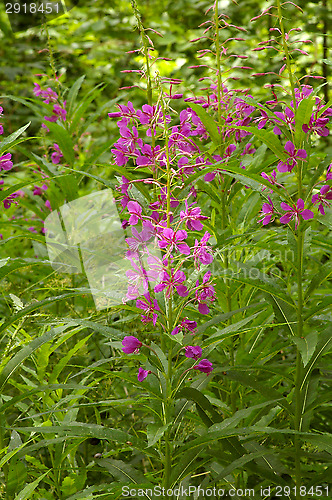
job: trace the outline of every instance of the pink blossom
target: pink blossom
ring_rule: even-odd
[[[192,334],[197,327],[197,323],[196,321],[192,321],[187,318],[187,317],[182,320],[180,325],[176,326],[173,330],[171,334],[174,335],[178,334],[180,331],[183,332],[183,330],[192,332]]]
[[[151,371],[149,370],[144,370],[143,368],[139,367],[138,373],[137,377],[139,382],[140,382],[144,381],[148,374],[151,374]]]
[[[201,239],[199,243],[197,239],[196,238],[193,251],[194,261],[195,265],[199,268],[200,267],[198,261],[200,261],[203,265],[207,265],[211,263],[213,261],[213,257],[211,254],[212,248],[207,246],[207,243],[211,236],[207,231]]]
[[[35,185],[34,188],[35,188],[33,192],[33,195],[36,195],[41,196],[43,192],[43,189],[45,192],[48,188],[49,187],[45,184],[43,184],[42,187],[40,187]]]
[[[196,360],[200,358],[202,355],[202,350],[200,346],[186,346],[185,349],[185,356],[189,358],[192,358]]]
[[[179,230],[175,232],[170,228],[165,228],[161,234],[161,239],[158,243],[159,247],[163,249],[167,248],[170,253],[174,249],[185,255],[190,255],[190,247],[185,243],[181,242],[186,239],[188,235],[185,230]]]
[[[297,166],[297,160],[303,160],[307,157],[307,153],[305,149],[300,149],[296,150],[294,145],[291,141],[287,141],[285,147],[286,152],[288,153],[289,157],[286,162],[280,161],[278,164],[278,171],[281,172],[289,172],[293,169],[296,164]]]
[[[141,316],[143,324],[152,321],[154,326],[156,325],[156,320],[157,322],[158,314],[155,312],[160,310],[158,303],[156,299],[153,300],[153,304],[149,293],[148,293],[143,296],[145,297],[136,301],[136,307],[137,307],[144,310],[146,314]]]
[[[330,207],[330,201],[328,200],[332,200],[332,187],[328,185],[325,185],[321,187],[320,192],[312,196],[312,202],[314,205],[319,202],[319,206],[318,208],[319,212],[323,215],[325,215],[324,206],[325,205],[326,207]]]
[[[12,156],[10,153],[7,153],[7,154],[0,156],[0,172],[3,168],[3,170],[8,171],[13,167],[13,163],[14,162],[10,161]]]
[[[201,209],[200,207],[196,207],[192,208],[191,207],[197,203],[195,202],[188,206],[188,203],[186,199],[185,201],[186,208],[185,210],[180,212],[180,219],[182,222],[185,221],[186,225],[189,230],[195,230],[199,231],[203,228],[203,224],[199,221],[201,220],[208,219],[208,217],[204,216],[201,215]]]
[[[127,208],[130,214],[129,223],[131,225],[136,225],[140,219],[142,219],[141,215],[142,211],[141,207],[137,202],[133,201],[129,201],[127,205]]]
[[[59,144],[54,143],[53,148],[56,150],[52,153],[51,158],[53,164],[59,164],[60,160],[63,156],[63,155],[58,145]]]
[[[142,342],[139,341],[136,337],[132,336],[125,336],[122,342],[123,347],[122,349],[124,353],[129,354],[134,353],[138,353],[141,346],[142,346]]]
[[[283,188],[282,184],[278,183],[276,179],[276,172],[274,169],[271,173],[271,175],[269,175],[264,172],[261,173],[261,176],[273,185]],[[266,188],[267,187],[263,185],[262,187],[262,191],[264,191]],[[273,192],[272,188],[269,192]]]
[[[195,297],[198,302],[198,309],[201,314],[209,314],[210,310],[207,304],[215,301],[215,290],[213,286],[209,282],[211,277],[211,273],[209,270],[203,277],[203,281],[202,285],[199,285],[199,280],[197,280],[196,285],[197,289],[195,293]]]
[[[154,291],[157,293],[166,289],[166,298],[170,298],[173,293],[175,288],[177,292],[181,297],[185,297],[189,294],[186,286],[182,284],[186,278],[184,272],[179,270],[174,273],[174,269],[171,270],[171,275],[169,275],[167,271],[164,271],[164,275],[162,279],[161,283],[155,286]]]
[[[280,218],[280,222],[284,224],[288,224],[292,219],[295,219],[295,228],[296,230],[300,222],[300,215],[304,220],[308,220],[314,218],[314,213],[310,210],[304,208],[304,201],[300,198],[299,198],[296,205],[291,206],[281,201],[281,206],[282,210],[286,211],[286,214]]]
[[[207,374],[207,375],[211,373],[213,371],[213,367],[211,362],[210,361],[206,359],[202,359],[198,364],[193,367],[195,369]]]
[[[262,209],[260,213],[261,213],[264,217],[256,222],[260,222],[263,221],[263,225],[267,225],[268,224],[275,219],[275,213],[273,203],[270,197],[268,196],[269,203],[265,203],[262,205]]]

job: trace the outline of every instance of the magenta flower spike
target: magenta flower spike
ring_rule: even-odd
[[[141,382],[145,380],[148,374],[152,373],[151,372],[150,370],[144,370],[143,368],[139,367],[138,373],[137,377],[139,382]]]
[[[265,203],[262,205],[262,209],[260,213],[263,215],[263,219],[258,220],[258,222],[263,222],[263,226],[268,224],[275,219],[275,213],[273,203],[270,197],[268,196],[269,203]]]
[[[186,346],[185,349],[185,356],[189,358],[194,358],[192,359],[198,360],[202,355],[202,350],[200,346]]]
[[[10,162],[12,155],[9,153],[6,154],[0,157],[0,171],[3,170],[8,171],[13,167],[13,163],[11,160]]]
[[[211,362],[210,361],[206,359],[202,359],[198,364],[193,367],[195,369],[207,374],[207,375],[211,373],[213,371],[213,367]]]
[[[307,157],[307,153],[305,149],[300,149],[296,150],[294,145],[291,141],[287,141],[285,147],[286,152],[288,153],[289,157],[286,162],[284,162],[280,161],[278,164],[278,168],[277,166],[279,172],[290,172],[297,164],[297,160],[303,160]]]
[[[209,314],[210,310],[207,304],[212,303],[215,299],[215,290],[213,286],[209,284],[209,280],[211,276],[211,272],[210,271],[204,274],[203,281],[203,286],[199,287],[199,281],[196,282],[196,287],[199,288],[195,293],[195,297],[198,303],[198,309],[201,314]]]
[[[280,218],[280,222],[284,224],[288,224],[292,219],[295,219],[295,228],[296,230],[300,222],[300,216],[305,220],[313,219],[314,213],[310,210],[304,208],[304,202],[300,197],[297,201],[297,204],[292,207],[285,203],[281,201],[281,206],[282,210],[286,211],[286,214]]]
[[[170,277],[166,270],[164,274],[162,281],[153,289],[157,293],[166,289],[166,298],[170,298],[175,288],[177,292],[181,297],[185,297],[189,294],[186,286],[182,284],[186,278],[184,272],[179,270],[174,273],[174,270],[172,269]]]
[[[157,317],[158,319],[158,314],[159,313],[155,312],[160,310],[158,303],[156,299],[153,300],[153,304],[149,293],[148,293],[144,295],[144,298],[136,300],[136,307],[137,307],[144,310],[145,314],[141,316],[143,324],[144,323],[150,322],[152,321],[154,326],[156,325]]]
[[[132,336],[125,336],[122,342],[123,348],[122,347],[123,352],[127,354],[138,353],[140,348],[141,348],[142,344],[136,337]]]
[[[332,187],[328,185],[324,185],[320,190],[320,193],[315,194],[312,198],[312,202],[314,205],[318,203],[319,203],[319,207],[318,208],[319,212],[323,215],[325,215],[324,206],[324,205],[329,208],[330,206],[330,200],[332,200]]]
[[[171,333],[173,335],[175,335],[184,330],[185,332],[188,331],[192,333],[190,334],[194,334],[194,331],[197,327],[197,323],[196,321],[192,321],[187,318],[184,318],[181,323],[181,324],[175,327]]]
[[[195,202],[194,202],[188,206],[188,203],[186,199],[185,201],[186,209],[181,211],[180,214],[180,219],[181,221],[185,221],[186,225],[189,230],[195,230],[199,231],[203,228],[203,224],[199,221],[201,220],[208,219],[208,217],[206,216],[201,215],[201,209],[200,207],[196,207],[192,208],[191,207],[197,203]]]
[[[53,164],[59,164],[60,160],[63,156],[63,155],[58,145],[59,144],[54,143],[53,148],[56,150],[52,153],[51,158]]]
[[[129,223],[131,225],[136,225],[141,218],[142,209],[140,205],[137,202],[133,201],[129,201],[127,205],[127,208],[130,214]]]
[[[159,247],[163,249],[167,248],[170,252],[174,249],[185,255],[190,255],[190,247],[185,243],[181,242],[186,239],[188,235],[185,230],[179,230],[175,232],[170,228],[165,228],[162,232],[161,239],[158,243]]]

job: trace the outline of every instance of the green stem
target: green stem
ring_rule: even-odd
[[[297,334],[298,338],[303,337],[303,288],[302,284],[303,266],[303,253],[304,235],[301,229],[298,229],[297,244],[297,292],[298,296],[297,317]],[[296,431],[301,431],[302,423],[302,393],[301,389],[302,369],[301,354],[297,348],[295,378],[294,382],[295,386],[294,391],[295,404],[294,427]],[[297,434],[294,438],[295,458],[295,473],[296,495],[296,499],[300,500],[301,474],[301,460],[300,462],[301,444],[300,438]]]
[[[216,0],[215,5],[215,41],[216,53],[217,75],[217,81],[218,103],[218,124],[221,125],[221,113],[222,115],[221,106],[222,85],[221,74],[221,70],[220,51],[219,28],[218,4]]]
[[[295,87],[293,75],[291,67],[290,57],[289,56],[289,52],[286,40],[285,32],[283,23],[283,19],[280,0],[277,0],[278,14],[280,28],[282,35],[282,40],[283,50],[286,57],[286,65],[289,77],[290,84],[291,88],[292,96],[293,101],[294,115],[296,114],[296,106],[295,91]]]

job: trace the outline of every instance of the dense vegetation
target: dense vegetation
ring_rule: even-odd
[[[91,0],[40,26],[31,26],[28,19],[18,19],[20,28],[12,30],[3,4],[0,8],[0,107],[0,251],[0,498],[30,499],[158,498],[158,488],[164,488],[166,498],[185,498],[189,487],[192,498],[329,498],[332,451],[330,369],[332,302],[331,288],[332,172],[329,22],[332,10],[326,1],[306,2],[221,1],[212,5],[208,0],[142,1],[115,0],[111,5]]]

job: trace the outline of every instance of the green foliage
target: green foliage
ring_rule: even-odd
[[[111,163],[111,150],[118,137],[116,120],[106,115],[129,100],[138,108],[146,103],[145,90],[160,104],[160,78],[182,78],[179,88],[188,97],[206,95],[198,79],[213,77],[214,57],[208,53],[205,67],[190,68],[203,62],[195,51],[216,47],[216,40],[203,39],[203,12],[211,5],[204,0],[152,1],[139,3],[142,22],[154,44],[151,71],[154,88],[146,88],[144,79],[122,70],[147,68],[142,54],[132,53],[142,44],[130,1],[118,0],[109,5],[99,0],[83,4],[45,26],[13,34],[0,6],[1,69],[0,76],[5,133],[0,144],[0,155],[11,153],[15,168],[5,173],[0,202],[22,189],[25,196],[1,214],[0,269],[0,498],[14,500],[121,498],[123,485],[147,489],[157,485],[238,488],[253,488],[257,497],[262,487],[299,485],[311,486],[328,485],[331,466],[330,402],[331,318],[331,210],[302,224],[298,233],[291,224],[287,230],[276,220],[262,229],[256,216],[268,193],[275,205],[293,204],[294,194],[301,193],[307,207],[317,182],[323,180],[332,156],[330,137],[318,139],[303,132],[315,106],[315,98],[303,99],[296,111],[293,139],[296,149],[306,147],[311,159],[303,166],[303,186],[293,174],[288,175],[289,190],[269,182],[260,175],[287,158],[283,143],[270,127],[230,125],[218,109],[208,111],[197,102],[188,103],[206,129],[206,140],[190,137],[211,161],[211,166],[184,179],[178,190],[179,206],[172,209],[175,216],[183,210],[190,186],[196,188],[200,208],[209,218],[202,223],[212,237],[214,258],[212,268],[216,298],[209,316],[200,316],[194,303],[179,302],[172,318],[180,318],[183,309],[198,325],[195,338],[215,367],[210,377],[195,371],[181,348],[191,342],[190,334],[173,336],[164,328],[141,322],[140,311],[133,301],[100,311],[96,309],[85,274],[61,274],[53,268],[46,250],[43,224],[50,211],[44,204],[47,199],[55,212],[64,204],[102,189],[112,188],[115,194],[121,175],[135,184],[134,196],[145,207],[157,200],[148,183],[137,182],[148,175],[149,169]],[[241,70],[229,55],[246,53],[271,36],[269,29],[275,26],[274,16],[263,16],[256,25],[249,20],[259,14],[264,1],[229,2],[226,9],[233,25],[247,27],[242,40],[232,39],[221,70],[229,76],[229,88],[251,88],[242,98],[253,107],[258,118],[262,108],[272,118],[274,110],[257,102],[270,99],[279,81],[281,54],[255,51],[250,59],[251,70]],[[291,55],[291,64],[299,86],[309,69],[328,77],[327,64],[321,57],[327,39],[326,22],[332,14],[325,1],[318,3],[299,2],[306,14],[287,4],[284,23],[303,27],[302,38],[314,38],[307,59],[297,52]],[[55,90],[67,112],[66,121],[48,122],[43,118],[52,114],[53,104],[33,97],[33,82]],[[230,145],[236,132],[250,132],[256,153],[243,155],[246,138],[228,162],[213,159]],[[127,334],[147,339],[139,354],[123,355],[121,342]],[[142,383],[137,378],[137,366],[143,366],[152,372]],[[232,26],[222,26],[220,43],[233,36]],[[191,286],[208,270],[192,269]],[[51,161],[55,142],[63,155],[58,163]],[[328,99],[328,85],[315,88],[315,93]],[[47,191],[36,197],[33,186],[47,184]],[[213,182],[207,182],[203,176],[220,169]],[[185,106],[177,101],[170,101],[177,114]],[[167,131],[156,139],[157,146],[164,144]],[[284,83],[292,100],[288,76]],[[166,298],[159,300],[167,313]],[[272,74],[252,77],[251,72]],[[164,484],[167,465],[171,468]],[[198,233],[193,231],[191,247]],[[228,126],[230,135],[223,139]]]

